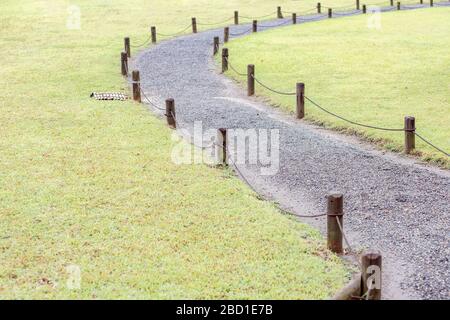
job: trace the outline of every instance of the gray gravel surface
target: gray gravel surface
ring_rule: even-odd
[[[413,159],[383,152],[363,143],[296,120],[269,107],[259,100],[246,97],[244,90],[218,72],[212,57],[212,36],[223,36],[221,28],[162,42],[141,52],[133,62],[134,68],[140,70],[143,91],[159,108],[164,106],[163,101],[168,97],[175,98],[177,118],[181,126],[192,130],[193,121],[202,121],[203,128],[259,128],[280,130],[280,171],[272,176],[262,176],[258,165],[238,165],[241,172],[260,194],[279,203],[281,207],[298,214],[313,214],[325,212],[325,196],[332,191],[342,192],[345,197],[345,230],[353,247],[378,249],[383,253],[383,267],[384,299],[403,298],[450,299],[449,239],[450,209],[449,198],[450,176],[448,172],[417,163]],[[303,220],[324,231],[325,218]],[[249,25],[231,26],[230,33],[241,33],[249,29]],[[286,20],[279,20],[263,22],[265,26],[276,26]],[[312,16],[312,20],[324,20],[325,16]],[[153,111],[162,114],[159,110],[149,106]]]

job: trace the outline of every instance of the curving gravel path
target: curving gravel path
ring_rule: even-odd
[[[259,128],[280,130],[280,171],[272,176],[262,176],[258,165],[240,165],[239,169],[259,193],[279,203],[281,207],[298,214],[315,214],[325,212],[325,196],[331,191],[343,192],[345,199],[345,229],[351,244],[358,247],[375,248],[383,252],[383,282],[385,299],[409,298],[450,299],[450,200],[450,172],[416,163],[409,158],[382,152],[368,145],[292,118],[269,107],[262,102],[246,96],[244,91],[218,72],[212,57],[212,36],[222,36],[223,29],[198,33],[159,43],[140,53],[134,62],[134,68],[140,70],[142,89],[153,102],[162,107],[166,98],[171,97],[175,98],[177,118],[183,127],[192,129],[194,121],[202,121],[204,130],[211,128]],[[324,231],[325,217],[303,220]],[[231,26],[230,33],[239,33],[249,29],[249,25]],[[276,26],[283,20],[263,22],[267,26]],[[314,16],[313,21],[327,18],[322,16]],[[154,112],[162,112],[150,106]],[[407,6],[414,9],[422,6]],[[354,11],[349,14],[360,14]]]

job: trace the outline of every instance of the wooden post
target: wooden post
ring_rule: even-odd
[[[332,8],[329,8],[328,11],[328,18],[332,18]]]
[[[358,0],[356,0],[356,10],[360,10],[360,1]]]
[[[420,0],[420,4],[423,4],[423,0]]]
[[[321,12],[321,3],[319,3],[321,2],[317,3],[317,13],[320,14]]]
[[[397,10],[401,10],[401,3],[399,2],[397,2]]]
[[[366,6],[367,5],[363,4],[362,9],[362,13],[365,14],[366,14]]]
[[[253,96],[255,92],[255,77],[254,79],[255,73],[255,66],[251,64],[247,66],[247,74],[248,92],[248,96]]]
[[[292,20],[293,24],[296,24],[297,22],[297,18],[296,13],[292,13]]]
[[[234,24],[237,25],[239,24],[239,13],[238,11],[234,11]]]
[[[121,74],[124,76],[128,76],[128,60],[127,53],[125,52],[121,52]]]
[[[412,150],[416,149],[415,148],[415,129],[416,131],[415,124],[415,118],[411,116],[406,116],[404,119],[405,127],[404,125],[405,133],[405,152],[406,154],[410,154]]]
[[[166,100],[166,116],[168,125],[173,128],[176,128],[175,113],[175,103],[173,98],[170,98]]]
[[[229,27],[225,27],[224,30],[224,43],[227,43],[229,40]]]
[[[434,3],[433,0],[430,0],[430,7],[433,7]]]
[[[390,0],[390,6],[393,7],[394,5],[394,0]]]
[[[126,54],[127,52],[127,57],[130,58],[131,56],[130,43],[130,39],[129,37],[125,37],[124,40],[124,47]]]
[[[228,69],[228,57],[229,55],[228,48],[223,48],[222,51],[222,71],[223,73],[227,71]]]
[[[217,35],[215,38],[214,36],[213,43],[213,55],[216,55],[218,53],[219,49],[219,38]]]
[[[197,33],[197,24],[196,19],[194,16],[192,19],[192,29],[193,33]]]
[[[156,28],[157,27],[153,26],[151,28],[151,35],[152,43],[156,44],[155,43],[157,42],[156,33]]]
[[[296,88],[296,113],[297,119],[301,119],[304,118],[305,113],[304,106],[305,102],[304,97],[305,87],[304,83],[297,83]]]
[[[280,6],[278,6],[277,9],[277,18],[282,19],[283,19],[282,10]]]
[[[221,129],[218,129],[216,147],[217,147],[216,152],[216,157],[218,161],[218,163],[223,165],[227,165],[228,161],[227,150],[227,129],[223,128],[219,128]]]
[[[328,196],[327,217],[327,245],[330,250],[335,253],[339,254],[343,254],[343,235],[339,226],[337,219],[338,219],[341,226],[343,229],[343,194],[332,194]]]
[[[367,300],[381,300],[382,272],[382,257],[380,253],[374,252],[369,252],[362,255],[361,260],[361,282],[362,280],[361,288],[362,290],[361,295],[365,295],[367,292]]]
[[[252,30],[255,34],[257,31],[257,20],[253,20],[252,26]]]
[[[132,84],[133,90],[133,100],[138,102],[141,103],[141,99],[140,82],[140,75],[138,70],[134,70],[132,73],[132,77],[133,85]]]

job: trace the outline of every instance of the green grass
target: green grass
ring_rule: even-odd
[[[448,152],[450,148],[449,128],[450,74],[448,70],[450,63],[450,39],[447,34],[450,30],[449,8],[434,8],[416,11],[407,11],[383,13],[381,17],[381,30],[367,28],[367,16],[357,16],[286,27],[231,41],[227,46],[230,51],[230,61],[236,69],[246,70],[246,64],[256,64],[256,76],[271,87],[282,91],[295,92],[295,82],[306,83],[306,95],[324,107],[351,120],[380,127],[403,128],[403,120],[406,115],[416,116],[417,132]],[[367,139],[381,144],[389,150],[403,151],[403,132],[386,132],[354,126],[327,114],[306,102],[306,119],[322,124],[327,127],[358,134]],[[417,154],[423,159],[450,168],[449,158],[430,147],[416,138]],[[295,108],[295,98],[275,95],[257,84],[257,94],[269,98],[272,104],[293,112]],[[235,73],[229,70],[228,75],[242,81]]]
[[[147,38],[149,26],[155,24],[161,32],[169,33],[181,29],[194,15],[211,21],[222,20],[237,7],[244,14],[263,15],[279,4],[297,5],[290,1],[215,1],[213,5],[207,0],[186,1],[102,0],[66,1],[4,0],[0,5],[0,42],[3,52],[0,73],[0,117],[1,121],[0,154],[0,298],[300,298],[327,298],[346,282],[347,272],[341,261],[324,249],[323,240],[317,232],[280,214],[273,204],[259,200],[231,171],[199,165],[177,166],[171,162],[172,132],[141,105],[130,102],[99,102],[88,98],[91,91],[129,91],[119,72],[119,60],[123,37],[129,35],[136,44]],[[70,3],[81,7],[81,30],[66,30],[67,8]],[[81,269],[81,290],[69,290],[66,286],[68,265],[78,265]]]

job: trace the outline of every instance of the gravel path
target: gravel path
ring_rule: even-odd
[[[379,151],[368,145],[347,137],[295,120],[255,99],[246,97],[243,89],[236,86],[234,82],[219,74],[212,58],[212,36],[222,36],[223,29],[198,33],[163,42],[144,51],[134,60],[134,68],[140,70],[143,92],[160,107],[168,96],[176,100],[177,120],[186,128],[192,129],[194,121],[202,121],[203,129],[214,128],[251,128],[280,129],[280,171],[272,176],[262,176],[258,165],[240,165],[239,169],[259,193],[279,203],[281,207],[298,214],[315,214],[325,212],[325,196],[332,191],[343,192],[345,199],[345,228],[351,244],[361,248],[376,248],[383,253],[383,274],[384,298],[390,299],[405,298],[450,299],[449,233],[450,221],[450,174],[445,171],[419,164],[408,158]],[[324,231],[325,217],[303,220]],[[231,26],[230,33],[238,33],[249,29],[249,25]],[[265,26],[281,24],[282,20],[264,22]],[[314,21],[327,17],[315,16]],[[154,112],[161,112],[151,107]]]

